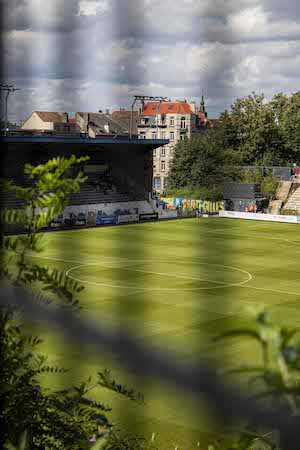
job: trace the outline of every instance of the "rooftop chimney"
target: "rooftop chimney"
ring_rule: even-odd
[[[196,107],[196,105],[195,101],[193,101],[190,103],[190,107],[194,114],[197,114]]]
[[[105,124],[104,127],[105,132],[108,134],[110,133],[109,124]]]

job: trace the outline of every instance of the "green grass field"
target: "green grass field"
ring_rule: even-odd
[[[62,270],[85,286],[80,298],[84,314],[112,329],[124,326],[140,343],[155,349],[165,349],[178,363],[188,365],[203,352],[213,359],[217,358],[221,367],[238,363],[256,361],[259,355],[253,342],[233,340],[220,344],[212,343],[211,338],[223,330],[248,323],[252,313],[264,305],[276,321],[291,326],[300,326],[300,229],[297,225],[212,218],[199,220],[193,219],[58,232],[46,233],[47,248],[39,262]],[[56,386],[74,383],[96,373],[98,369],[108,367],[117,379],[145,393],[146,406],[139,406],[108,392],[94,391],[94,396],[111,404],[113,408],[112,418],[126,429],[147,436],[156,433],[160,449],[195,449],[199,440],[202,449],[214,433],[211,409],[204,401],[202,411],[196,410],[193,400],[174,387],[166,386],[162,380],[141,380],[125,369],[123,362],[101,349],[78,347],[67,341],[62,330],[42,330],[45,341],[42,349],[50,354],[51,359],[71,369],[68,375],[48,378],[46,382]]]

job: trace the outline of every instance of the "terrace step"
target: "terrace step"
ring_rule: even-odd
[[[281,200],[272,200],[270,203],[271,210],[271,214],[276,214],[274,215],[280,214],[281,209],[282,207],[283,201]]]
[[[288,197],[292,184],[292,182],[290,181],[284,181],[286,182],[281,182],[279,186],[277,191],[276,198],[279,200],[285,201]]]

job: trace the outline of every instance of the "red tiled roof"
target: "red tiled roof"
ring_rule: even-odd
[[[202,112],[201,113],[199,110],[197,114],[200,120],[200,124],[203,125],[207,125],[207,124],[212,128],[214,126],[211,120],[206,117]]]
[[[157,102],[148,102],[146,105],[144,111],[143,109],[142,115],[149,116],[158,114],[157,113],[157,107],[159,104],[161,105],[159,109],[159,114],[194,114],[190,107],[188,103],[174,102],[161,102],[163,103]]]
[[[199,118],[200,118],[202,122],[205,122],[206,118],[204,114],[203,113],[199,111],[197,114]]]
[[[76,123],[76,118],[69,118],[68,122],[71,123]]]

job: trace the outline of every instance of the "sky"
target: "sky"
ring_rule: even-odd
[[[8,116],[13,121],[26,120],[33,110],[68,112],[74,116],[75,111],[115,110],[121,108],[129,109],[135,95],[151,95],[199,102],[203,89],[209,118],[217,117],[237,99],[253,92],[264,93],[268,100],[277,92],[293,93],[300,89],[300,0],[46,0],[0,0],[3,7],[2,40],[2,50],[3,84],[12,84],[20,90],[10,94]],[[1,116],[4,112],[2,96],[1,103]]]

